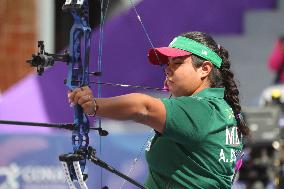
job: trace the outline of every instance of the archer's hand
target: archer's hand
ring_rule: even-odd
[[[70,106],[79,105],[83,108],[84,113],[90,116],[94,116],[96,112],[97,107],[96,103],[94,99],[93,93],[89,87],[87,86],[83,86],[85,87],[76,88],[75,90],[71,91],[68,92],[68,97],[70,105]]]

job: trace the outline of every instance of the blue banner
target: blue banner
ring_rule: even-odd
[[[1,151],[0,166],[0,189],[67,189],[68,187],[66,183],[58,156],[72,151],[71,142],[71,133],[67,135],[66,133],[61,132],[54,134],[39,134],[35,135],[19,134],[0,134],[0,147]],[[99,142],[99,136],[95,134],[90,135],[91,145],[97,150],[97,157],[108,163],[113,167],[125,174],[130,172],[130,176],[142,184],[147,174],[147,167],[144,156],[144,148],[146,147],[148,138],[154,134],[150,132],[144,133],[118,134],[111,134],[105,138],[101,138],[101,149]],[[89,162],[88,161],[87,166],[88,179],[87,184],[90,189],[96,189],[102,186],[107,186],[111,189],[120,188],[124,180],[113,174],[107,171],[102,171],[102,182],[101,179],[101,168]],[[137,188],[131,184],[126,182],[124,188]],[[133,168],[134,159],[139,155],[138,161]]]

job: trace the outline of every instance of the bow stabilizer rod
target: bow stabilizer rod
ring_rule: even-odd
[[[74,130],[74,123],[51,123],[33,122],[16,121],[6,120],[0,120],[0,125],[15,125],[19,126],[36,127],[43,127],[59,129],[64,129],[72,131]],[[90,127],[90,130],[98,131],[99,135],[102,136],[106,136],[108,135],[108,131],[101,129],[103,128],[98,128]]]

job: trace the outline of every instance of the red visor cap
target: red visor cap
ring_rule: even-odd
[[[166,64],[168,61],[168,57],[180,57],[190,55],[191,53],[180,49],[169,47],[163,47],[159,48],[151,48],[148,53],[148,58],[150,62],[151,63],[155,65],[164,64]]]

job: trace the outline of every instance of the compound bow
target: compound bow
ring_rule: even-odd
[[[69,51],[62,55],[50,54],[45,51],[43,41],[39,41],[38,44],[39,50],[37,55],[33,55],[31,60],[26,61],[36,68],[39,75],[42,75],[45,67],[53,66],[55,61],[67,62],[68,68],[68,75],[65,83],[69,90],[73,90],[85,86],[89,86],[90,82],[89,75],[100,76],[101,74],[101,69],[102,37],[102,29],[101,31],[99,51],[98,72],[89,72],[89,61],[91,30],[89,23],[89,9],[88,0],[67,0],[63,6],[63,11],[69,11],[75,20],[70,32]],[[146,188],[132,179],[116,170],[95,156],[95,149],[89,147],[89,138],[88,134],[90,129],[89,121],[87,116],[79,105],[75,105],[74,110],[74,128],[72,136],[73,153],[60,155],[59,159],[62,163],[64,170],[67,182],[70,188],[76,188],[73,181],[77,180],[81,188],[87,188],[85,181],[87,178],[87,174],[82,174],[85,168],[86,163],[86,159],[88,159],[94,163],[120,176],[126,180],[141,188]],[[100,125],[98,129],[100,136],[106,136],[108,131],[103,130]],[[119,86],[139,88],[146,88],[141,86],[134,86],[118,84],[111,84],[114,86]],[[99,85],[98,96],[100,98],[100,85],[105,84],[106,85],[110,83],[103,83],[99,81],[95,83]],[[105,15],[101,14],[101,24],[103,24]],[[135,8],[134,4],[130,1],[134,8]],[[142,23],[140,17],[138,17],[141,23]],[[136,8],[135,11],[138,15]],[[157,90],[161,90],[156,88],[155,88]]]
[[[161,91],[165,91],[165,89],[121,84],[107,83],[98,80],[98,82],[90,81],[90,75],[97,76],[97,77],[101,76],[101,65],[102,43],[103,37],[102,26],[104,22],[105,15],[101,13],[101,20],[98,68],[99,71],[95,72],[89,72],[89,59],[91,39],[91,29],[89,25],[89,5],[88,0],[67,0],[63,6],[62,9],[71,13],[74,19],[74,23],[71,29],[70,34],[69,49],[63,54],[52,54],[45,52],[44,41],[38,41],[38,53],[32,55],[32,59],[27,61],[31,66],[36,67],[38,75],[42,75],[47,67],[53,66],[55,62],[66,62],[68,66],[68,75],[65,84],[70,91],[84,86],[88,86],[91,84],[99,84],[98,97],[100,97],[100,85],[108,85],[124,87],[148,89]],[[121,177],[140,188],[146,189],[147,188],[134,180],[118,171],[103,161],[96,157],[96,150],[89,146],[89,136],[88,136],[90,129],[97,131],[101,137],[108,135],[107,131],[102,129],[100,122],[98,128],[90,128],[90,125],[88,117],[83,111],[82,107],[75,105],[74,108],[74,123],[58,124],[26,122],[12,121],[6,121],[0,120],[0,124],[10,124],[31,126],[52,127],[73,130],[72,137],[73,152],[71,153],[61,155],[59,158],[64,169],[65,177],[70,189],[76,189],[74,181],[78,182],[81,188],[86,189],[88,188],[85,182],[88,176],[83,173],[85,169],[87,159],[105,169]],[[154,48],[153,44],[133,2],[129,0],[134,10],[146,36],[150,43],[151,47]],[[134,161],[138,161],[136,157]],[[100,8],[103,9],[103,4]]]

